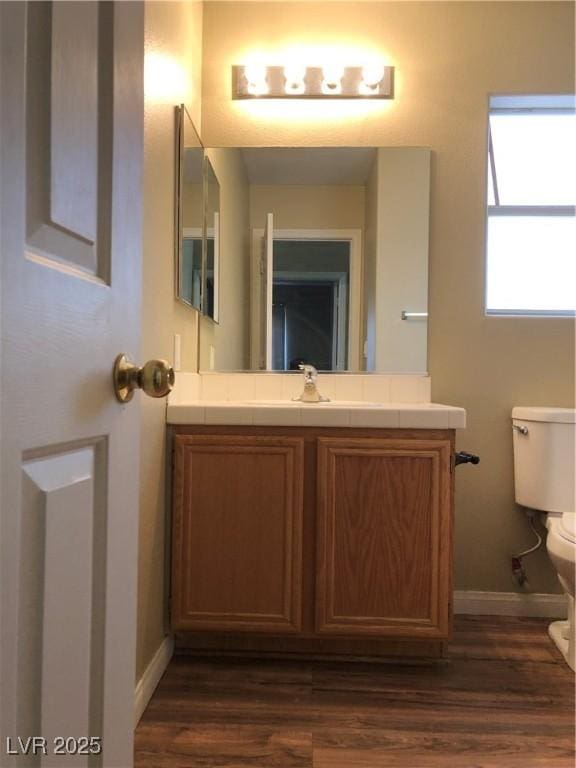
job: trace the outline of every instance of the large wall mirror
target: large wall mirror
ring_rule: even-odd
[[[207,148],[220,174],[222,203],[220,265],[220,333],[200,324],[199,370],[292,370],[305,361],[324,371],[368,371],[390,373],[423,373],[427,368],[428,259],[431,152],[426,148],[357,147],[351,148]]]
[[[200,311],[211,320],[218,321],[219,291],[219,264],[220,186],[214,169],[204,150],[189,114],[184,105],[180,105],[176,110],[175,266],[175,290],[177,300],[192,308]]]
[[[175,248],[175,288],[176,298],[181,302],[197,310],[201,310],[203,247],[202,243],[203,213],[204,154],[202,145],[186,108],[182,105],[176,108],[176,131]]]

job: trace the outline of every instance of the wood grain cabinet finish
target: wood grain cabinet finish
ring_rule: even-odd
[[[175,435],[174,476],[172,594],[172,624],[176,630],[199,630],[291,634],[301,629],[301,613],[303,461],[303,439],[296,437],[233,435],[180,435]]]
[[[368,429],[197,425],[172,427],[174,442],[172,576],[172,622],[179,648],[202,652],[368,656],[444,656],[450,631],[452,586],[453,430]]]
[[[451,585],[451,440],[367,438],[358,439],[337,437],[318,439],[316,629],[320,635],[349,635],[424,638],[446,638],[449,632]]]

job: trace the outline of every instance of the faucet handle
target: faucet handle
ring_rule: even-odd
[[[318,371],[313,365],[300,363],[298,368],[303,371],[306,382],[314,383],[318,376]]]

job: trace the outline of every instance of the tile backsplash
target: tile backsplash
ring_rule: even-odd
[[[299,373],[189,373],[177,372],[175,388],[168,399],[171,405],[206,401],[227,402],[231,401],[276,400],[289,400],[300,395],[303,388],[303,376]],[[431,378],[425,375],[337,374],[324,374],[320,373],[317,384],[319,392],[332,400],[345,400],[371,402],[426,403],[431,402]]]

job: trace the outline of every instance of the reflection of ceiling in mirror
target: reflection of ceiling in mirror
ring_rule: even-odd
[[[365,185],[376,157],[376,149],[371,147],[305,147],[301,148],[259,147],[259,148],[242,148],[249,184],[317,185]]]

